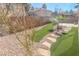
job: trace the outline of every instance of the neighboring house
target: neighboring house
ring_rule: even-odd
[[[29,11],[30,15],[35,16],[44,17],[48,17],[52,16],[52,11],[50,11],[46,9],[40,8],[41,9],[33,10]]]
[[[65,15],[65,19],[60,22],[68,23],[71,23],[78,24],[78,18],[74,15]]]
[[[45,17],[50,17],[52,14],[52,12],[48,10],[44,9],[40,9],[35,12],[38,16]]]

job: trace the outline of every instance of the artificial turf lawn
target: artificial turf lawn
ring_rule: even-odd
[[[37,42],[38,42],[46,35],[50,32],[50,30],[54,29],[53,28],[53,24],[52,23],[48,23],[50,24],[46,24],[48,25],[46,26],[35,33],[34,41]]]
[[[51,51],[51,55],[54,55],[59,56],[57,55],[61,56],[59,55],[64,56],[72,56],[79,55],[78,50],[78,28],[72,28],[70,32],[61,36],[62,37],[58,38],[56,43],[54,44],[52,44]]]

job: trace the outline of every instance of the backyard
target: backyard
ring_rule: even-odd
[[[78,46],[78,15],[77,17],[78,10],[75,11],[73,7],[72,9],[67,8],[68,7],[73,5],[71,4],[64,4],[67,6],[66,8],[69,10],[64,10],[64,8],[61,9],[61,6],[63,6],[65,5],[61,3],[59,4],[51,4],[53,9],[50,10],[50,7],[47,8],[47,5],[50,5],[50,3],[46,4],[44,3],[43,5],[41,2],[42,8],[41,6],[39,7],[35,7],[35,6],[40,4],[38,3],[39,4],[32,3],[34,4],[24,3],[26,4],[20,3],[21,4],[17,3],[2,3],[4,4],[0,4],[0,55],[12,55],[12,56],[16,55],[19,56],[17,55],[28,56],[77,56],[79,55],[78,51],[79,53]],[[58,8],[54,8],[58,5],[59,6]],[[75,8],[75,4],[73,4],[74,6]]]

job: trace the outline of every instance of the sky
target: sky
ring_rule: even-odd
[[[47,9],[53,11],[56,9],[60,9],[60,8],[65,11],[67,10],[70,11],[71,9],[74,10],[76,9],[74,8],[76,4],[74,3],[47,3],[46,6],[47,4]],[[44,3],[32,3],[32,6],[35,8],[41,8],[43,4]]]

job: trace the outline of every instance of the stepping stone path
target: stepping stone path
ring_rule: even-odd
[[[37,52],[39,52],[35,55],[40,56],[50,56],[50,51],[51,45],[57,41],[57,38],[61,36],[62,35],[64,34],[62,33],[68,33],[71,29],[72,26],[66,26],[69,24],[66,24],[62,26],[62,29],[55,30],[51,33],[50,33],[46,36],[37,44],[36,49],[37,47]]]
[[[40,42],[37,46],[38,55],[43,56],[50,56],[50,50],[52,43],[55,43],[57,38],[60,37],[57,33],[56,35],[54,32],[49,34],[44,38],[42,39],[44,40],[40,41]]]

